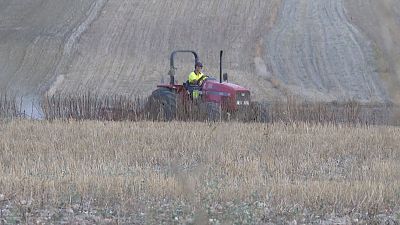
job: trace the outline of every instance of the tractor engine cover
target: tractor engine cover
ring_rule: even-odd
[[[220,103],[224,110],[235,111],[241,108],[248,107],[251,101],[250,91],[245,88],[235,84],[226,82],[220,83],[216,80],[212,79],[208,79],[204,81],[202,87],[203,101]]]

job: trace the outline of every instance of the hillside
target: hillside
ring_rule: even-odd
[[[133,96],[147,96],[161,80],[167,81],[168,59],[170,52],[176,49],[193,49],[198,51],[205,66],[205,72],[210,75],[218,75],[218,52],[225,49],[224,67],[230,75],[231,81],[250,88],[256,99],[272,99],[289,95],[295,95],[311,101],[341,101],[350,99],[369,103],[399,101],[397,88],[400,73],[399,30],[400,3],[393,0],[377,1],[346,0],[306,1],[288,0],[248,1],[224,0],[220,1],[170,0],[161,1],[95,0],[52,1],[48,0],[10,1],[0,0],[0,88],[5,92],[36,96],[42,94],[92,92]],[[179,58],[178,82],[183,82],[192,67],[191,59],[183,56]]]

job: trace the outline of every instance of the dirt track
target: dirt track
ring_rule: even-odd
[[[28,1],[20,0],[12,1],[4,0],[0,2],[0,85],[1,91],[16,92],[22,95],[37,93],[41,88],[45,84],[51,79],[63,54],[63,46],[65,45],[67,38],[75,27],[82,20],[93,1],[80,1],[76,0],[70,1],[55,0],[49,1],[44,1],[32,0]]]
[[[376,69],[386,86],[391,98],[395,103],[400,104],[400,90],[399,92],[400,79],[400,5],[399,1],[393,0],[383,0],[379,1],[369,0],[348,0],[346,3],[346,7],[351,17],[351,22],[360,28],[364,34],[370,38],[375,44],[375,56],[377,60]]]
[[[283,84],[282,88],[294,95],[302,95],[309,99],[328,101],[353,99],[363,102],[382,102],[388,99],[377,74],[374,70],[374,54],[371,42],[359,32],[359,30],[348,21],[342,0],[313,1],[286,0],[281,12],[279,21],[269,34],[266,44],[268,48],[268,62],[271,66],[272,74]]]
[[[151,1],[105,0],[83,0],[79,1],[49,0],[10,1],[0,0],[0,88],[4,91],[28,95],[95,91],[100,93],[147,96],[161,80],[167,81],[168,61],[169,53],[175,49],[194,49],[200,53],[207,74],[216,75],[218,71],[218,53],[221,48],[225,50],[224,66],[233,81],[251,89],[257,99],[269,99],[290,94],[300,96],[308,100],[330,101],[354,99],[363,102],[384,102],[397,99],[397,90],[400,67],[397,32],[400,12],[400,4],[391,0],[380,1],[342,0],[311,1],[279,0],[257,1],[220,1],[168,0],[160,2]],[[182,65],[179,71],[178,79],[181,83],[192,68],[191,60],[180,56],[178,64]]]

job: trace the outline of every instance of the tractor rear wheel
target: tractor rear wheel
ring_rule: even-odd
[[[149,98],[147,105],[147,110],[149,114],[150,119],[155,120],[171,121],[172,120],[176,118],[177,105],[175,104],[177,103],[176,98],[177,98],[176,93],[171,90],[167,88],[159,88],[152,92],[152,93],[150,97]]]

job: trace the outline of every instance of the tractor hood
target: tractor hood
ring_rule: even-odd
[[[221,103],[222,107],[226,110],[233,111],[237,110],[240,107],[244,107],[249,106],[251,100],[250,95],[250,91],[245,88],[235,84],[226,82],[220,83],[216,80],[209,79],[204,82],[202,89],[203,100],[210,102],[214,102]]]
[[[206,80],[203,85],[203,91],[223,91],[231,93],[238,92],[248,92],[249,90],[241,86],[231,83],[226,82],[220,83],[216,80]]]

